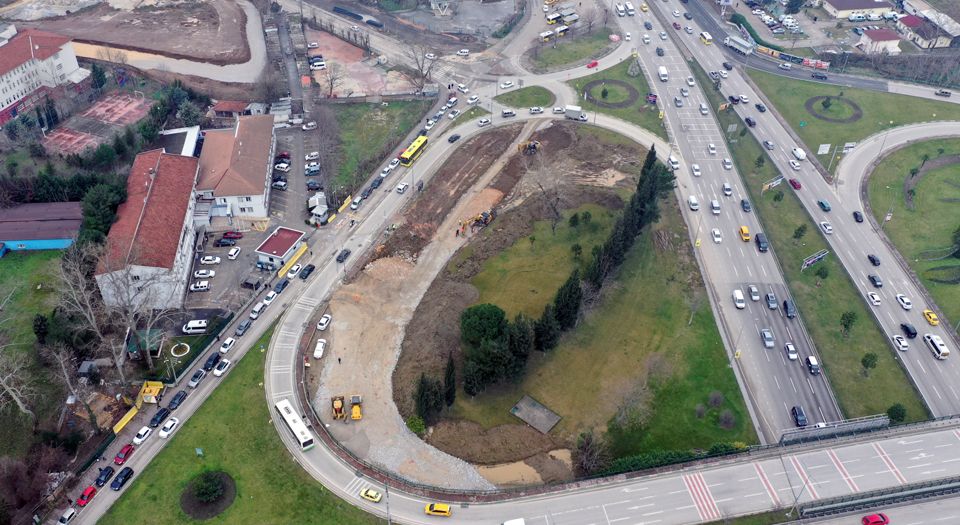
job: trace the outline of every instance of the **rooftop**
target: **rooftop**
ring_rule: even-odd
[[[915,34],[922,38],[922,39],[930,41],[939,37],[945,37],[949,39],[949,35],[938,26],[929,20],[923,19],[918,26],[912,28]]]
[[[237,101],[223,100],[217,102],[213,107],[214,112],[218,112],[241,113],[246,110],[249,103],[242,101]]]
[[[256,251],[265,255],[281,257],[289,251],[305,234],[304,232],[284,227],[278,227],[267,239],[263,241]]]
[[[27,29],[18,33],[0,48],[0,75],[4,75],[32,58],[39,60],[45,60],[61,50],[62,46],[70,42],[70,38],[56,34],[34,29]]]
[[[871,9],[881,8],[892,9],[892,5],[887,0],[824,0],[838,10]]]
[[[165,153],[161,148],[137,154],[127,181],[127,200],[118,207],[116,222],[112,225],[107,238],[108,257],[112,261],[121,261],[148,267],[172,268],[178,251],[187,211],[192,195],[192,190],[197,171],[198,159]],[[100,272],[106,270],[101,266]]]
[[[80,228],[82,220],[81,202],[25,203],[11,208],[0,210],[0,241],[29,240],[45,240],[71,238],[75,237]]]
[[[864,35],[874,42],[883,41],[896,41],[900,40],[900,36],[892,30],[884,28],[882,29],[864,31]]]
[[[201,191],[212,191],[214,196],[241,196],[262,194],[265,190],[271,165],[270,151],[273,138],[273,117],[265,115],[239,117],[236,124],[233,128],[206,131],[204,135],[204,143],[200,158],[200,169],[197,189]]]
[[[915,15],[907,15],[900,18],[898,22],[902,24],[906,27],[914,28],[918,27],[923,23],[923,19]]]

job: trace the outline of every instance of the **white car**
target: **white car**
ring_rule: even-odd
[[[626,32],[624,36],[624,40],[627,41],[631,41],[631,34],[630,32]]]
[[[223,341],[220,347],[219,351],[224,354],[230,351],[236,343],[236,339],[232,337],[229,337]]]
[[[499,84],[499,88],[502,89],[508,89],[512,87],[513,87],[514,83],[511,81],[504,81]]]
[[[903,294],[897,294],[896,297],[897,302],[899,303],[904,310],[912,310],[912,302],[908,297]]]
[[[212,256],[205,256],[200,259],[200,265],[213,265],[220,264],[221,260],[220,257]]]
[[[680,13],[678,10],[674,10],[672,14],[674,16],[672,17],[678,18],[680,17]]]
[[[649,44],[651,40],[649,35],[648,34],[644,34],[642,37],[642,42],[645,44]]]
[[[265,306],[269,306],[274,301],[278,294],[274,291],[270,290],[265,296],[262,302]]]
[[[452,120],[456,119],[461,113],[461,111],[456,109],[451,111],[450,111],[448,115],[448,118]]]
[[[710,142],[707,146],[708,152],[711,155],[716,155],[717,151],[715,144],[711,143]]]
[[[315,348],[313,355],[313,359],[318,359],[322,358],[327,342],[325,339],[318,339]]]
[[[457,90],[462,93],[466,94],[470,91],[468,87],[464,84],[460,83],[461,84],[457,84]]]
[[[303,131],[309,131],[313,130],[317,128],[317,123],[313,121],[303,124],[301,127]]]
[[[216,275],[216,271],[203,269],[202,270],[198,270],[194,272],[194,278],[199,279],[203,279],[212,278]]]
[[[542,114],[544,110],[543,109],[543,108],[539,106],[529,107],[529,113],[532,114]]]
[[[228,359],[222,359],[213,370],[213,376],[220,377],[224,375],[231,364],[231,361]]]
[[[881,304],[881,299],[879,295],[875,292],[870,292],[867,294],[869,302],[874,306],[880,306]]]
[[[749,98],[745,95],[741,95],[740,98],[741,102],[745,104],[749,103]]]
[[[728,158],[724,158],[722,162],[723,168],[727,170],[731,170],[733,166],[732,160]]]
[[[241,251],[241,248],[237,247],[232,247],[228,252],[228,259],[233,260],[237,259]]]
[[[319,48],[319,44],[316,42],[310,42],[307,44],[307,48],[310,49],[314,49]]]
[[[665,41],[668,37],[667,38],[667,33],[663,31],[661,31],[658,36],[659,36],[660,39]]]
[[[433,53],[427,53],[424,55],[426,59],[430,60],[434,60],[436,59],[436,55]]]
[[[469,56],[470,52],[469,49],[461,49],[457,51],[456,55],[459,56],[464,57]]]
[[[425,129],[429,131],[430,130],[435,126],[436,122],[432,119],[428,119],[424,128]]]
[[[204,281],[197,281],[196,283],[192,283],[188,289],[192,292],[203,292],[210,291],[209,281],[202,280]]]
[[[386,177],[391,173],[392,169],[388,165],[382,169],[379,176],[382,178]]]
[[[407,183],[402,183],[398,185],[396,189],[397,193],[401,194],[405,193],[405,192],[409,186]]]
[[[163,439],[168,438],[179,425],[179,419],[175,417],[170,417],[162,427],[159,432],[159,437]]]
[[[691,167],[692,174],[696,177],[700,177],[702,173],[699,164],[692,164]]]
[[[729,75],[727,71],[723,69],[722,69],[718,71],[718,72],[721,78],[724,79],[728,78]]]
[[[561,107],[554,107],[552,110],[553,114],[564,114],[565,112],[565,108]]]
[[[767,328],[765,328],[760,331],[760,334],[764,348],[773,348],[775,344],[775,338],[772,331]]]
[[[290,164],[282,162],[274,165],[274,169],[277,171],[283,172],[285,173],[290,171]]]
[[[821,221],[819,224],[823,232],[828,235],[832,234],[833,232],[832,224],[828,221]]]
[[[695,81],[693,76],[688,76],[686,80],[686,82],[688,86],[692,87],[695,85]]]
[[[478,127],[484,127],[491,124],[491,120],[488,118],[480,118],[477,123]]]
[[[478,104],[479,100],[479,96],[477,95],[471,95],[467,100],[467,104],[469,105],[473,105]]]
[[[892,337],[893,342],[897,349],[901,351],[905,351],[909,349],[909,344],[903,336],[898,334],[893,336]]]
[[[360,27],[356,25],[351,25],[350,28],[351,31],[359,32],[360,31]]]
[[[302,268],[302,264],[295,264],[294,266],[290,268],[286,275],[287,279],[293,279]]]
[[[132,444],[138,446],[145,442],[145,441],[152,433],[152,429],[147,426],[145,426],[140,429],[132,440]]]
[[[785,352],[789,360],[794,361],[798,360],[799,356],[794,345],[789,342],[785,344]]]
[[[684,31],[688,34],[692,34],[694,31],[692,27],[688,25],[689,26],[684,26]]]
[[[718,244],[722,243],[722,236],[721,231],[717,228],[713,228],[711,231],[711,236],[714,242]]]
[[[789,163],[789,164],[793,170],[798,171],[802,168],[801,167],[800,163],[795,160],[791,159],[790,158]]]
[[[733,192],[732,187],[729,183],[723,183],[722,188],[723,194],[726,196],[731,196]]]
[[[393,158],[390,162],[388,166],[392,169],[394,169],[399,166],[400,162],[401,161],[397,158]]]
[[[332,316],[329,314],[324,314],[320,319],[317,325],[317,329],[321,331],[325,331],[329,326],[332,320]]]
[[[309,153],[305,155],[305,161],[311,161],[316,160],[318,159],[320,155],[318,151],[314,151]]]
[[[306,164],[305,169],[308,170],[314,170],[318,171],[320,170],[320,166],[318,162],[314,161]]]

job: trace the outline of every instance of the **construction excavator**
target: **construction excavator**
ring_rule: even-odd
[[[518,150],[524,155],[533,155],[540,151],[541,147],[541,142],[533,140],[531,141],[526,141],[518,144]]]

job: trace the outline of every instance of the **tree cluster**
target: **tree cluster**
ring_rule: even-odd
[[[461,338],[466,354],[463,370],[464,391],[471,396],[480,393],[489,385],[506,380],[513,380],[522,376],[530,350],[533,348],[533,322],[523,315],[519,313],[512,323],[507,320],[505,312],[494,304],[481,304],[470,307],[461,314]]]
[[[50,481],[49,473],[60,472],[70,459],[69,454],[62,448],[38,443],[22,458],[4,457],[0,459],[0,523],[30,523],[35,505],[44,495]]]

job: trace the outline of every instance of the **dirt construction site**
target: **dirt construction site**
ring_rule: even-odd
[[[540,124],[532,122],[491,130],[466,142],[458,148],[398,217],[398,223],[382,239],[365,267],[331,297],[328,311],[335,319],[328,331],[312,335],[329,340],[322,362],[313,362],[307,381],[316,391],[314,403],[333,435],[355,454],[419,482],[451,487],[480,488],[492,485],[570,479],[570,457],[565,440],[542,434],[520,422],[485,430],[468,421],[444,420],[428,431],[429,448],[407,428],[403,419],[412,415],[412,392],[421,373],[439,375],[449,353],[459,354],[459,313],[478,298],[468,279],[486,260],[530,232],[533,221],[551,217],[555,195],[563,208],[594,202],[615,209],[623,205],[614,191],[625,176],[592,161],[604,155],[596,141],[577,139],[576,125],[565,123]],[[349,406],[343,422],[335,420],[330,401],[340,395],[348,401],[353,394],[362,395],[363,420],[352,421]],[[531,169],[534,157],[518,154],[518,145],[532,135],[549,151],[559,152],[538,169]],[[487,228],[492,234],[463,226],[489,210],[496,210],[496,217]],[[466,258],[457,255],[463,250],[477,254]],[[451,258],[457,261],[456,269],[449,268]],[[522,464],[496,465],[521,460]]]

